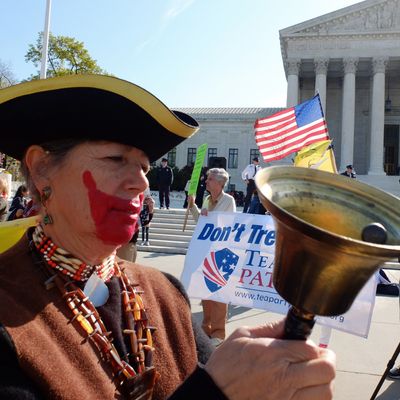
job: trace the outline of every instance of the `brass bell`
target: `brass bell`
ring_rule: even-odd
[[[400,256],[400,199],[371,186],[343,176],[315,169],[286,166],[276,166],[263,169],[256,175],[255,180],[261,202],[273,217],[276,230],[276,244],[273,282],[277,292],[303,315],[333,316],[345,313],[350,307],[355,298],[364,285],[382,263]]]

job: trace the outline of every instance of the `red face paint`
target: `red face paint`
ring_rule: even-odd
[[[93,218],[96,228],[96,234],[105,244],[119,245],[128,243],[135,231],[138,217],[141,207],[141,201],[144,196],[139,196],[135,199],[128,200],[107,194],[97,189],[95,181],[90,171],[83,172],[83,182],[87,189],[92,218]]]

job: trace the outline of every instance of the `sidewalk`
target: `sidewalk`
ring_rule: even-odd
[[[391,297],[377,296],[368,340],[335,330],[331,334],[330,348],[337,354],[337,377],[335,383],[335,391],[334,400],[369,400],[372,394],[386,368],[387,363],[391,358],[400,340],[399,297]],[[243,325],[257,325],[283,318],[281,315],[254,309],[247,309],[243,307],[229,306],[229,312],[227,324],[227,333],[229,334],[236,328]],[[183,269],[185,256],[169,254],[138,252],[138,263],[151,266],[170,273],[179,278]],[[386,380],[383,385],[376,399],[381,400],[400,400],[400,381]],[[201,320],[202,316],[202,308],[198,299],[192,299],[192,310],[195,317]],[[386,271],[393,282],[400,277],[398,271]],[[317,324],[311,337],[314,341],[318,342],[320,329]]]

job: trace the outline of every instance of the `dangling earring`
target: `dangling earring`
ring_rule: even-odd
[[[52,192],[50,186],[47,186],[42,189],[41,200],[42,206],[43,206],[45,210],[45,214],[43,218],[43,223],[46,225],[53,224],[53,220],[51,216],[49,214],[47,210],[46,203],[47,201],[50,197]]]

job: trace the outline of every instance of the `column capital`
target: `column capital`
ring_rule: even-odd
[[[387,57],[378,57],[372,59],[372,69],[374,74],[379,73],[384,73],[389,61],[389,58]]]
[[[316,74],[327,74],[328,66],[329,62],[329,58],[315,58],[314,61],[315,70]]]
[[[345,74],[352,73],[356,73],[359,59],[357,58],[351,57],[349,58],[344,58],[343,61],[343,70]]]
[[[299,75],[301,63],[301,60],[299,59],[291,58],[286,60],[286,66],[288,75]]]

